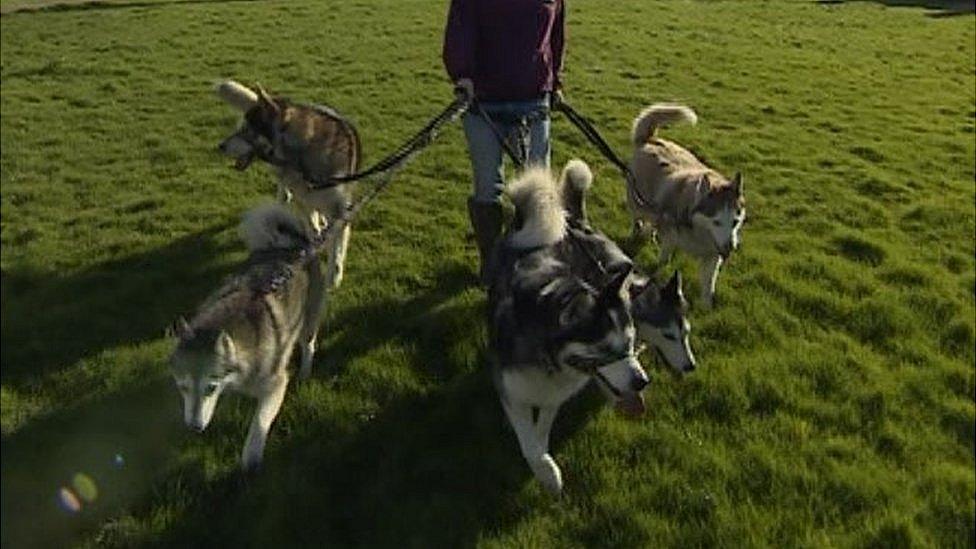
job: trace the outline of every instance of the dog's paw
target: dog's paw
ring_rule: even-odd
[[[563,483],[561,471],[551,456],[548,453],[543,455],[537,463],[532,467],[536,477],[546,490],[554,496],[558,496],[562,493]]]
[[[241,467],[242,473],[246,476],[252,476],[258,473],[262,464],[263,452],[252,448],[246,447],[242,453],[241,458]]]
[[[251,458],[247,456],[243,456],[241,464],[241,473],[246,478],[254,478],[260,471],[262,463],[261,457]]]
[[[298,376],[299,380],[307,380],[311,375],[312,367],[314,359],[315,349],[314,341],[313,343],[304,344],[301,349],[301,353],[300,366]]]

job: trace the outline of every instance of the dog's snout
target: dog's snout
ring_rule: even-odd
[[[643,377],[636,377],[631,380],[630,385],[631,390],[635,392],[640,392],[649,384],[649,380]]]
[[[683,369],[683,373],[689,373],[693,372],[696,368],[696,364],[694,361],[690,361]]]
[[[206,427],[204,424],[196,422],[191,422],[187,424],[190,429],[197,433],[203,433]]]

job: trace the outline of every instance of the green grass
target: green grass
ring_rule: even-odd
[[[333,302],[312,381],[293,387],[270,439],[265,470],[249,483],[237,477],[237,461],[252,403],[227,397],[205,436],[193,436],[180,425],[180,401],[167,376],[165,326],[197,304],[244,255],[232,229],[241,211],[273,196],[273,177],[261,166],[239,175],[213,149],[237,119],[208,92],[213,79],[233,76],[303,100],[328,102],[351,116],[361,129],[368,163],[389,151],[450,100],[439,57],[445,2],[389,0],[320,3],[297,0],[273,3],[227,1],[89,6],[7,15],[0,19],[2,136],[2,538],[4,547],[172,545],[498,547],[587,546],[971,546],[974,542],[974,388],[976,31],[973,16],[870,2],[570,2],[566,95],[625,154],[630,120],[647,102],[684,101],[699,111],[700,126],[667,131],[724,171],[743,171],[750,214],[742,247],[720,277],[717,310],[693,309],[694,344],[702,366],[680,381],[649,357],[649,416],[634,423],[615,416],[592,391],[565,408],[555,427],[554,454],[563,466],[567,493],[554,501],[532,480],[496,399],[484,366],[483,292],[474,286],[475,256],[464,213],[470,173],[460,130],[452,127],[365,210],[353,233],[346,281]],[[556,163],[581,155],[598,175],[590,210],[597,226],[618,240],[629,230],[619,175],[561,118],[554,125]],[[79,470],[95,478],[101,496],[74,516],[57,508],[54,495]],[[655,250],[647,247],[636,260],[651,270]],[[681,257],[676,264],[692,276],[695,264]]]

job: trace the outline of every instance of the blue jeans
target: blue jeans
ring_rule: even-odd
[[[535,116],[528,127],[524,149],[527,153],[526,165],[540,165],[548,167],[550,163],[550,120],[548,114],[549,101],[547,97],[526,101],[480,103],[482,108],[487,113],[495,127],[502,136],[512,136],[510,142],[515,150],[520,150],[518,140],[520,121],[523,117],[531,117],[544,110],[546,116]],[[497,203],[500,199],[504,188],[503,149],[495,133],[476,108],[465,115],[463,123],[468,145],[474,176],[474,188],[473,201],[479,203]]]

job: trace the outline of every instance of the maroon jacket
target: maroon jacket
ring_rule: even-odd
[[[452,0],[445,32],[443,51],[443,62],[452,81],[467,77],[473,81],[478,99],[488,101],[528,100],[540,97],[546,93],[560,88],[559,73],[561,69],[564,45],[564,0]]]

